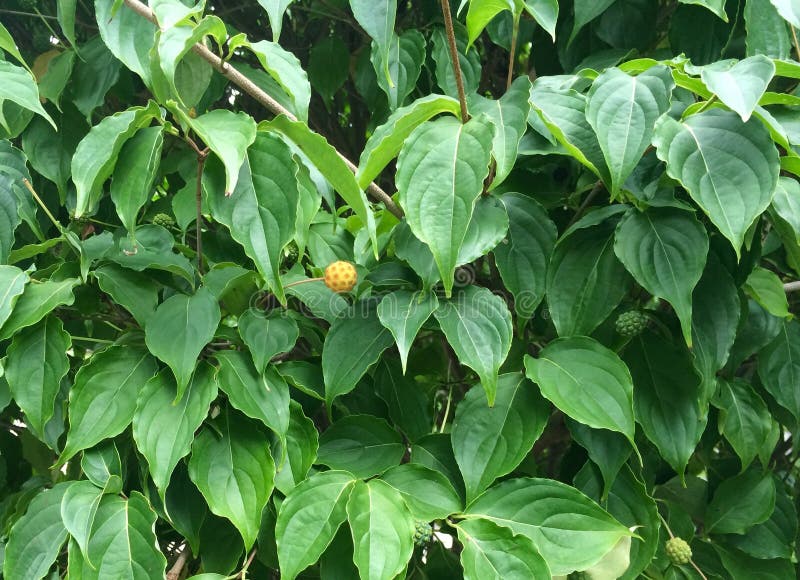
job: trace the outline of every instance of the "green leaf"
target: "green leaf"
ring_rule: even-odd
[[[201,362],[190,383],[180,399],[174,405],[176,388],[174,379],[168,371],[164,370],[149,380],[139,392],[136,411],[133,417],[133,435],[137,447],[147,461],[150,473],[163,501],[173,471],[178,462],[190,452],[194,434],[201,426],[218,391],[214,368],[206,362]]]
[[[402,373],[401,365],[396,360],[385,357],[378,363],[374,376],[373,384],[376,394],[386,403],[392,423],[404,433],[410,441],[415,441],[431,433],[434,427],[429,396],[422,386],[411,377]]]
[[[547,272],[547,301],[550,314],[559,336],[587,335],[593,331],[617,306],[630,289],[631,279],[614,253],[614,224],[609,221],[592,227],[583,227],[566,232],[556,245]]]
[[[226,177],[225,184],[225,197],[231,196],[236,188],[241,168],[249,148],[255,141],[257,134],[256,124],[252,117],[242,112],[235,113],[225,109],[217,109],[195,118],[183,114],[182,118],[208,147],[213,152],[217,155],[224,165]]]
[[[705,524],[708,531],[720,534],[741,534],[754,525],[766,521],[773,512],[776,501],[776,486],[771,472],[763,473],[761,469],[753,468],[739,475],[724,481],[718,486],[711,501],[707,507]]]
[[[770,313],[775,316],[784,318],[790,316],[789,307],[786,295],[783,288],[783,284],[780,278],[773,272],[764,268],[756,267],[749,275],[744,285],[744,291],[750,296]]]
[[[253,423],[228,411],[223,411],[211,425],[216,428],[204,428],[195,439],[189,464],[189,473],[192,480],[204,496],[212,512],[231,521],[241,534],[248,551],[253,545],[257,537],[261,519],[261,513],[272,492],[275,467],[265,434]]]
[[[39,99],[39,92],[34,78],[28,71],[21,67],[16,66],[6,61],[0,61],[0,98],[0,102],[9,101],[14,103],[43,117],[56,129],[56,124],[43,107]],[[7,130],[11,131],[6,124],[6,120],[0,116],[0,122]]]
[[[5,377],[15,401],[24,412],[27,420],[37,434],[43,435],[46,423],[53,417],[56,398],[61,386],[61,382],[69,370],[69,360],[66,352],[71,349],[71,337],[63,328],[61,320],[55,317],[47,317],[36,325],[16,334],[7,351],[5,362]]]
[[[603,13],[610,5],[614,3],[614,0],[575,0],[574,5],[574,19],[573,28],[569,39],[568,44],[572,42],[583,27],[590,22]]]
[[[451,435],[454,454],[465,482],[467,503],[474,499],[498,478],[510,473],[524,460],[543,431],[550,414],[550,407],[537,391],[534,385],[521,374],[503,374],[499,379],[494,407],[488,407],[485,392],[476,386],[470,389],[456,408]]]
[[[399,492],[381,480],[374,479],[368,482],[356,482],[350,494],[346,509],[353,539],[354,551],[353,560],[362,579],[376,580],[395,577],[404,571],[414,549],[414,540],[415,523]]]
[[[404,142],[417,127],[438,114],[447,113],[458,116],[460,112],[458,101],[450,97],[441,95],[429,95],[416,100],[412,103],[396,110],[391,114],[385,123],[376,128],[368,140],[360,157],[358,170],[356,177],[359,185],[362,189],[367,187],[380,173],[400,152]]]
[[[800,28],[800,7],[798,5],[796,0],[769,0],[777,10],[781,17],[785,19],[789,24],[795,28]]]
[[[791,546],[797,532],[797,514],[792,499],[787,492],[785,486],[776,485],[776,499],[775,508],[771,516],[764,522],[751,527],[744,535],[738,536],[728,535],[729,542],[744,552],[759,559],[781,558],[790,559],[792,551]]]
[[[131,139],[126,142],[120,151],[118,160],[119,164],[114,173],[110,190],[110,194],[122,223],[131,234],[135,231],[137,218],[140,210],[151,197],[161,157],[163,142],[163,133],[161,125],[139,130]]]
[[[0,140],[0,191],[2,195],[0,202],[4,204],[9,197],[16,198],[16,203],[11,201],[8,213],[9,229],[12,233],[18,224],[20,218],[27,223],[40,242],[44,242],[45,238],[37,217],[37,206],[29,192],[23,183],[22,179],[32,179],[27,167],[27,160],[24,153],[15,147],[8,140]],[[0,256],[4,250],[0,245]],[[9,233],[9,247],[11,244],[11,237]]]
[[[725,22],[728,22],[728,17],[725,8],[725,0],[679,0],[680,3],[702,6],[706,8],[712,12]]]
[[[747,231],[758,216],[769,206],[777,183],[779,168],[778,155],[768,132],[758,120],[752,119],[744,124],[735,113],[714,109],[690,117],[681,123],[666,116],[661,117],[656,126],[654,141],[659,158],[666,162],[668,174],[682,183],[692,198],[731,243],[738,256]],[[719,143],[726,143],[724,148],[719,147]]]
[[[118,493],[122,488],[122,465],[118,449],[113,441],[108,441],[83,452],[80,464],[82,469],[88,480],[98,487],[103,489],[107,493]]]
[[[140,76],[146,85],[152,88],[152,78],[150,52],[154,47],[157,28],[126,5],[115,2],[105,2],[95,1],[95,15],[102,41],[113,54],[118,59],[128,68]]]
[[[624,354],[624,359],[630,370],[636,391],[635,406],[637,419],[648,439],[655,444],[664,460],[682,477],[686,466],[705,428],[707,417],[702,407],[700,378],[694,369],[688,352],[649,333],[632,340]]]
[[[635,446],[634,439],[633,384],[630,372],[616,354],[593,339],[586,337],[556,339],[541,350],[538,359],[525,355],[526,375],[538,384],[543,395],[566,414],[576,420],[593,428],[606,429],[621,433]],[[585,392],[591,392],[593,396],[586,396]]]
[[[406,370],[409,351],[416,336],[423,325],[438,307],[439,303],[434,293],[426,294],[404,290],[398,290],[385,296],[378,305],[377,314],[381,324],[389,330],[394,338],[398,348],[404,375]]]
[[[381,323],[374,309],[363,303],[358,303],[334,320],[324,342],[322,357],[322,367],[325,385],[327,405],[330,409],[335,398],[351,391],[365,373],[379,358],[382,353],[393,344],[392,335]]]
[[[158,305],[158,285],[151,277],[136,271],[121,267],[114,264],[104,264],[92,272],[97,279],[100,289],[111,296],[115,302],[129,311],[140,325],[144,326]]]
[[[347,45],[338,35],[323,36],[323,37],[314,44],[309,53],[309,58],[307,67],[312,87],[317,91],[328,109],[332,107],[334,95],[343,87],[349,76],[350,51]]]
[[[236,189],[229,198],[218,195],[211,196],[211,206],[215,219],[228,226],[232,235],[244,248],[279,299],[285,303],[285,297],[279,273],[280,260],[284,246],[294,238],[298,203],[297,170],[290,148],[275,135],[260,133],[248,150],[238,178]]]
[[[692,317],[693,354],[695,359],[695,365],[707,384],[711,383],[715,380],[716,372],[725,365],[735,339],[741,313],[740,302],[738,290],[731,275],[712,254],[705,271],[694,291],[692,297],[693,308]]]
[[[147,352],[130,345],[112,347],[93,355],[89,362],[81,366],[75,377],[75,381],[69,395],[69,417],[70,427],[64,449],[58,461],[60,466],[82,450],[92,447],[104,439],[113,437],[125,430],[132,420],[136,409],[136,401],[139,391],[157,371],[157,363]]]
[[[154,530],[157,516],[150,506],[147,499],[139,492],[133,491],[128,499],[113,495],[104,495],[96,512],[88,544],[88,561],[74,562],[78,559],[83,560],[79,553],[75,555],[70,548],[69,576],[89,580],[98,580],[111,577],[123,580],[133,580],[144,577],[153,578],[160,577],[165,574],[166,559],[159,549]]]
[[[85,559],[89,559],[88,545],[92,528],[97,511],[104,494],[104,490],[96,486],[90,481],[74,481],[65,492],[61,504],[61,516],[63,523],[70,535],[78,545]]]
[[[745,0],[744,16],[747,33],[746,38],[747,56],[761,54],[778,59],[786,59],[792,49],[792,44],[788,32],[786,24],[769,0]]]
[[[262,373],[267,365],[274,356],[288,352],[294,347],[299,335],[298,326],[294,319],[287,316],[270,314],[266,315],[254,309],[249,309],[239,318],[238,327],[240,336],[249,349],[257,370]]]
[[[474,208],[483,188],[483,182],[488,174],[492,130],[479,116],[464,125],[454,118],[445,118],[423,124],[416,129],[405,142],[399,157],[396,179],[400,202],[411,230],[418,239],[427,244],[434,256],[448,296],[452,293],[454,272]]]
[[[466,24],[468,35],[467,51],[481,33],[492,20],[501,12],[508,11],[514,14],[515,20],[518,16],[514,0],[470,0],[466,20]]]
[[[586,118],[596,134],[610,173],[612,198],[618,197],[620,189],[631,174],[652,140],[654,124],[658,118],[669,109],[672,91],[675,85],[669,70],[666,66],[656,66],[634,77],[616,68],[608,68],[594,81],[588,95],[586,107]]]
[[[554,42],[556,35],[556,25],[559,13],[559,9],[558,0],[524,0],[524,8],[544,30],[548,32]]]
[[[378,53],[384,65],[382,72],[388,80],[390,72],[388,66],[391,47],[394,36],[394,31],[397,8],[397,0],[349,0],[350,7],[356,20],[364,30],[373,40],[378,49]],[[390,86],[394,83],[390,82]]]
[[[397,490],[402,495],[403,499],[408,506],[415,519],[425,521],[431,521],[445,518],[463,510],[463,504],[461,499],[446,476],[439,472],[424,466],[412,463],[407,463],[393,467],[382,474],[381,479]]]
[[[470,518],[482,518],[529,538],[546,561],[553,575],[565,575],[577,569],[585,569],[596,563],[617,544],[620,539],[631,534],[626,527],[618,522],[599,506],[573,487],[548,479],[520,478],[506,481],[491,488],[469,505],[466,512]]]
[[[69,50],[56,55],[48,62],[46,71],[39,83],[39,90],[40,98],[51,101],[55,106],[61,110],[60,100],[63,92],[72,75],[76,53],[74,50]],[[41,126],[53,130],[43,119],[39,119]]]
[[[381,54],[382,48],[373,41],[371,55],[371,60],[377,74],[377,83],[388,97],[389,107],[393,111],[402,106],[408,96],[415,88],[425,60],[425,37],[417,30],[412,29],[406,31],[400,36],[392,35],[386,51]]]
[[[257,42],[243,44],[252,51],[265,71],[284,89],[291,99],[294,106],[294,110],[301,121],[307,122],[309,103],[311,96],[311,87],[307,76],[296,56],[276,43],[264,40]]]
[[[374,218],[362,188],[358,184],[353,173],[337,152],[327,141],[324,137],[311,131],[305,123],[290,120],[282,115],[266,123],[261,123],[260,128],[268,130],[273,130],[283,135],[297,145],[329,182],[366,226],[370,235],[373,245],[377,247]]]
[[[79,112],[83,114],[87,124],[91,124],[94,111],[105,103],[106,96],[111,88],[119,81],[121,65],[100,37],[95,36],[81,48],[81,59],[75,64],[72,79],[73,94],[72,101]]]
[[[612,573],[607,569],[605,577],[594,567],[586,571],[592,578],[618,577],[623,580],[634,580],[640,577],[641,572],[649,567],[661,540],[659,534],[661,526],[655,500],[649,495],[644,483],[637,478],[629,466],[625,466],[615,478],[605,504],[609,512],[623,524],[631,528],[636,527],[635,532],[639,537],[630,542],[627,568],[621,576],[618,570]],[[575,477],[575,485],[591,498],[598,500],[603,487],[599,478],[587,463]],[[613,551],[607,556],[613,556]]]
[[[484,287],[468,286],[456,294],[452,299],[442,302],[434,314],[445,336],[460,362],[476,372],[486,393],[489,406],[495,405],[499,370],[509,353],[513,331],[511,315],[503,299]]]
[[[274,368],[269,367],[263,372],[258,372],[243,351],[221,351],[215,355],[220,366],[218,378],[220,389],[227,394],[231,404],[246,415],[261,422],[276,434],[284,444],[289,424],[289,409],[290,399],[289,388],[282,376]]]
[[[275,533],[280,570],[283,577],[292,580],[303,570],[317,561],[333,539],[338,529],[347,517],[346,506],[355,481],[351,474],[339,470],[318,473],[302,482],[290,492],[280,507],[277,519]]]
[[[800,375],[800,323],[794,321],[784,321],[777,336],[764,348],[759,352],[758,367],[758,374],[764,386],[780,405],[792,413],[795,418],[800,418],[800,390],[796,389]]]
[[[286,435],[286,459],[276,474],[275,481],[276,488],[286,495],[296,486],[306,479],[309,471],[316,460],[318,447],[318,433],[314,422],[304,414],[301,406],[293,400],[290,404],[290,416],[288,429]]]
[[[64,482],[53,487],[53,489],[40,491],[31,501],[25,514],[16,521],[8,536],[3,563],[3,577],[11,579],[37,579],[44,578],[57,557],[67,536],[67,531],[62,522],[61,513],[61,503],[64,494],[72,482]]]
[[[526,321],[532,317],[545,294],[546,274],[557,236],[557,228],[540,204],[530,197],[517,193],[507,193],[500,198],[508,212],[509,226],[507,240],[496,247],[494,253],[498,270],[505,286],[514,296],[514,307],[517,315]]]
[[[219,306],[215,297],[207,288],[200,288],[194,295],[176,294],[166,300],[160,305],[149,319],[145,331],[145,341],[150,352],[164,362],[172,369],[177,381],[177,394],[176,401],[181,398],[195,368],[196,362],[203,348],[212,340],[221,316]]]
[[[20,330],[37,323],[58,306],[74,304],[73,290],[80,280],[73,278],[67,278],[59,281],[48,281],[28,284],[17,300],[13,310],[0,329],[0,341],[14,336]]]
[[[66,196],[70,170],[71,158],[82,135],[81,131],[83,122],[77,120],[78,114],[63,114],[60,120],[63,129],[57,133],[48,123],[41,119],[34,119],[22,137],[22,145],[31,165],[36,172],[54,182],[58,186],[60,196]],[[63,126],[68,121],[75,124],[69,130],[65,130]]]
[[[476,94],[471,97],[469,103],[469,109],[472,115],[486,114],[494,128],[494,132],[492,148],[492,156],[496,162],[496,174],[489,188],[492,189],[504,181],[513,168],[516,161],[519,143],[527,127],[527,121],[530,110],[530,103],[529,99],[531,87],[530,81],[527,76],[517,78],[499,100],[489,99]]]
[[[615,254],[640,285],[653,295],[667,300],[673,307],[681,323],[684,339],[691,348],[692,342],[692,292],[702,275],[705,266],[708,249],[708,236],[704,227],[691,213],[673,208],[651,208],[644,212],[630,212],[618,225],[614,246]]]
[[[105,118],[95,125],[79,143],[72,159],[71,168],[72,178],[77,190],[77,199],[74,214],[76,218],[94,211],[102,195],[102,185],[111,175],[115,168],[122,147],[139,129],[150,124],[151,120],[160,114],[155,104],[151,102],[147,107],[134,107]]]
[[[30,72],[30,69],[21,54],[12,36],[6,27],[0,23],[0,49],[5,51],[12,55],[12,56]]]
[[[153,224],[138,226],[135,240],[131,240],[122,230],[117,230],[117,235],[113,242],[113,247],[105,253],[103,257],[129,269],[140,272],[147,269],[163,270],[181,277],[194,286],[195,271],[192,265],[185,256],[174,251],[175,241],[172,234],[163,227]]]
[[[770,435],[772,420],[769,410],[760,396],[743,380],[736,378],[730,381],[718,377],[717,382],[719,389],[713,403],[719,410],[718,428],[720,433],[724,435],[741,460],[743,471],[747,469],[756,457]]]
[[[369,415],[350,415],[340,419],[320,435],[317,463],[335,470],[345,470],[359,478],[366,478],[383,472],[400,463],[406,449],[401,437],[385,420]]]
[[[468,519],[458,523],[457,530],[459,539],[463,546],[463,550],[460,555],[465,580],[524,580],[534,578],[547,578],[551,576],[547,563],[539,553],[531,540],[527,536],[515,534],[511,529],[499,526],[489,520],[479,519]]]
[[[15,304],[23,293],[26,285],[30,279],[27,273],[14,266],[6,265],[0,265],[0,329],[13,312]]]
[[[743,122],[747,122],[767,88],[775,72],[775,66],[770,58],[762,55],[755,55],[741,61],[727,60],[721,61],[702,67],[701,78],[708,88],[726,105],[739,114]]]
[[[800,182],[789,177],[780,176],[772,203],[773,208],[780,218],[788,223],[793,231],[798,244],[800,244]]]
[[[573,420],[567,420],[567,425],[573,440],[585,449],[590,459],[599,469],[603,479],[603,486],[598,494],[598,499],[606,500],[610,490],[622,466],[626,463],[632,452],[629,442],[621,434],[604,429],[595,429]]]
[[[287,8],[292,2],[294,0],[258,0],[258,2],[264,9],[267,13],[269,19],[272,32],[273,41],[277,42],[281,33],[283,17]]]

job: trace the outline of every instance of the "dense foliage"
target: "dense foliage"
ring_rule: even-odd
[[[5,579],[287,578],[363,579],[796,578],[800,381],[800,324],[796,320],[800,270],[799,0],[465,0],[448,8],[447,0],[149,0],[3,0],[0,12],[0,393],[0,556]]]

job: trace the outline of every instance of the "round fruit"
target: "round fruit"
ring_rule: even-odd
[[[632,337],[636,336],[645,330],[649,322],[648,316],[639,310],[631,310],[620,315],[615,322],[616,331],[623,336],[628,337]]]
[[[424,546],[428,544],[432,538],[433,534],[432,526],[427,522],[419,520],[415,524],[415,528],[414,541],[417,546]]]
[[[357,273],[354,266],[351,263],[343,261],[336,261],[331,264],[325,269],[324,276],[324,282],[328,288],[335,292],[341,293],[350,291],[355,287],[357,280]]]
[[[692,555],[692,550],[686,541],[679,537],[673,537],[665,543],[665,551],[671,562],[677,565],[687,564],[691,561]]]
[[[163,213],[157,213],[153,218],[152,222],[153,224],[168,228],[175,225],[175,222],[173,218],[167,214]]]

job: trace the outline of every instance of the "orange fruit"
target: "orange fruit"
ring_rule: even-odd
[[[337,293],[349,292],[354,288],[357,282],[357,273],[355,268],[351,263],[344,261],[336,261],[327,266],[324,273],[324,282],[328,288]]]

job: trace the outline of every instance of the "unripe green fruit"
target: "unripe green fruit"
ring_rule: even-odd
[[[692,550],[686,541],[679,537],[674,537],[667,541],[665,545],[665,550],[668,557],[673,564],[680,565],[687,564],[691,561],[692,555]]]
[[[645,330],[649,323],[649,319],[647,315],[640,311],[636,310],[631,310],[620,315],[615,322],[616,331],[623,336],[628,337],[632,337],[636,336]]]
[[[416,545],[421,547],[427,545],[433,537],[433,530],[430,524],[421,520],[416,522],[415,527],[414,541]]]
[[[163,227],[168,228],[174,226],[175,222],[173,218],[167,214],[163,213],[157,213],[153,218],[152,223]]]

